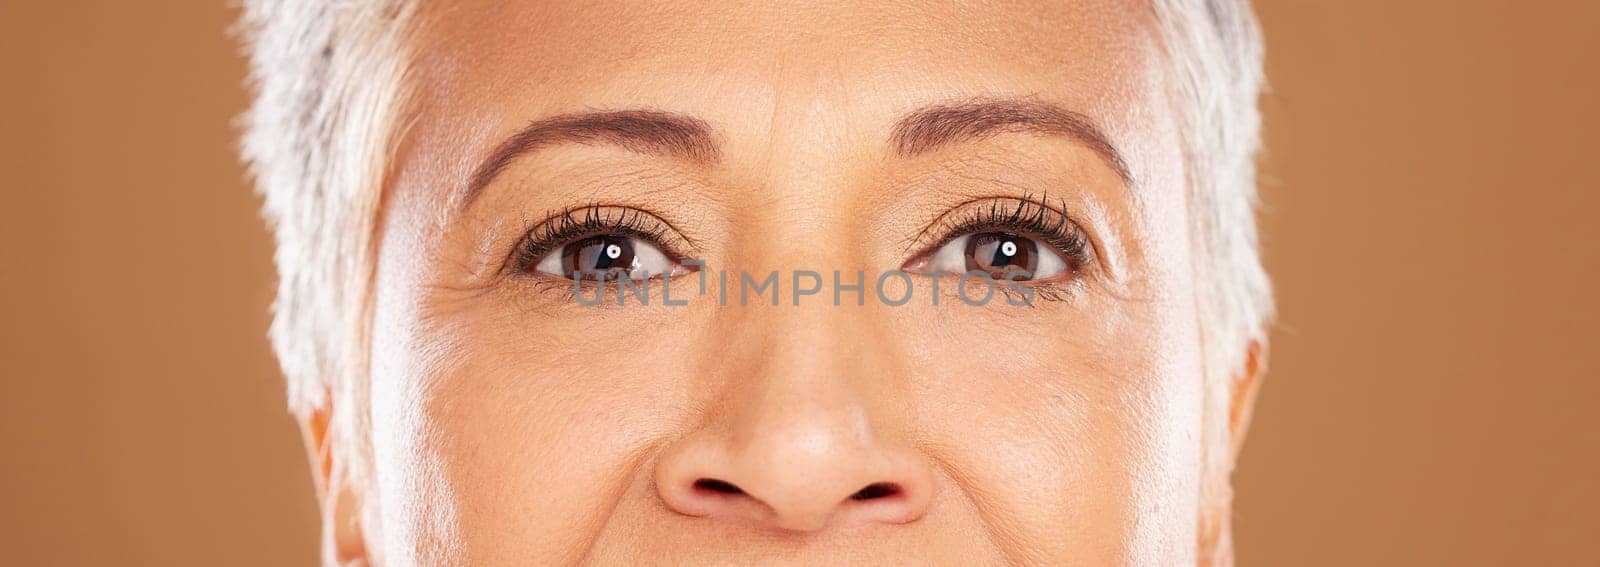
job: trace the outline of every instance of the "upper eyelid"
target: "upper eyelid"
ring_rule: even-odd
[[[584,222],[585,219],[574,219],[574,215],[588,214],[588,212],[600,209],[613,209],[621,211],[623,215],[643,215],[650,221],[658,224],[666,230],[660,233],[691,247],[698,248],[699,242],[687,234],[661,215],[640,207],[624,205],[589,204],[577,207],[570,207],[550,215],[546,219],[530,224],[525,234],[544,228],[554,226],[559,227],[562,222],[569,220],[573,222]],[[608,218],[603,221],[615,225],[620,225],[622,218],[612,219]]]
[[[605,233],[607,230],[624,232],[636,237],[647,238],[675,261],[688,256],[683,247],[698,248],[697,242],[660,215],[636,206],[602,204],[596,203],[574,207],[568,207],[548,215],[543,220],[527,223],[507,253],[503,266],[507,272],[519,271],[524,263],[537,261],[537,257],[525,259],[521,256],[542,256],[574,240]],[[621,215],[613,217],[608,216],[599,222],[610,226],[596,226],[595,230],[557,237],[551,235],[569,223],[588,223],[587,215],[602,209],[616,209]],[[659,224],[663,230],[653,232],[622,226],[629,214],[644,215],[649,222]],[[530,252],[525,248],[534,243],[540,244],[540,250]]]
[[[552,240],[547,236],[566,222],[587,222],[586,215],[598,210],[612,209],[622,213],[619,217],[608,217],[602,221],[632,234],[649,238],[669,256],[676,260],[692,256],[685,248],[696,249],[700,247],[698,240],[685,233],[663,216],[638,206],[592,203],[585,205],[565,208],[550,214],[540,221],[528,223],[509,252],[506,265],[509,269],[528,242],[537,238],[544,240],[541,255],[569,240],[601,233],[607,227],[599,227],[593,232],[571,235]],[[1096,258],[1101,254],[1100,245],[1075,217],[1067,213],[1064,198],[1060,207],[1051,205],[1046,195],[1036,199],[1031,196],[987,195],[967,199],[947,209],[935,216],[916,234],[907,239],[904,252],[909,254],[920,248],[925,250],[941,245],[960,235],[947,219],[980,203],[990,203],[990,207],[1005,204],[996,210],[1003,215],[1011,215],[1013,210],[1028,210],[1019,218],[1026,218],[1044,212],[1059,219],[1060,224],[1081,235],[1089,252]],[[621,226],[624,217],[628,214],[645,216],[649,221],[660,225],[664,230],[654,232],[629,229]],[[935,239],[930,239],[927,234],[938,229],[946,232]]]
[[[1087,244],[1098,253],[1098,247],[1085,229],[1066,210],[1064,204],[1058,208],[1049,204],[1047,195],[1035,200],[1027,194],[1022,197],[994,195],[971,198],[947,209],[934,217],[915,235],[907,239],[904,252],[908,254],[924,249],[928,249],[939,246],[960,235],[948,232],[953,223],[946,222],[951,216],[967,209],[974,204],[988,202],[994,203],[1005,202],[1011,205],[1019,204],[1029,207],[1039,207],[1062,219],[1063,226],[1072,226],[1074,230],[1081,232]],[[926,236],[936,229],[948,231],[940,237],[930,239]],[[1010,206],[1001,211],[1010,211]]]

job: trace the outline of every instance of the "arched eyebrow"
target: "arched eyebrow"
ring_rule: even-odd
[[[621,110],[558,115],[532,122],[498,145],[471,175],[461,206],[464,210],[499,173],[524,154],[553,143],[609,143],[635,152],[673,157],[703,165],[718,162],[721,152],[712,128],[701,119],[682,114],[651,110]],[[1030,132],[1067,136],[1084,144],[1102,156],[1126,183],[1131,179],[1123,156],[1087,116],[1047,103],[1024,99],[978,99],[926,107],[911,112],[897,122],[888,140],[896,153],[903,157],[917,156],[957,142],[969,141],[1004,132]]]
[[[710,126],[700,119],[680,114],[650,110],[622,110],[559,115],[532,122],[504,141],[483,161],[470,177],[462,208],[468,206],[497,175],[520,156],[552,143],[608,143],[636,152],[674,157],[701,164],[715,163],[719,158],[720,150]]]
[[[1004,132],[1027,132],[1065,136],[1084,144],[1101,156],[1126,184],[1132,182],[1126,161],[1110,140],[1088,116],[1048,103],[1025,99],[1002,99],[977,99],[926,107],[909,113],[897,123],[890,137],[890,143],[896,153],[903,157],[920,155],[954,143],[969,141]]]

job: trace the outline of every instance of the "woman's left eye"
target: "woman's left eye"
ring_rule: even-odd
[[[961,274],[974,271],[985,273],[996,280],[1037,281],[1057,279],[1071,273],[1072,266],[1052,247],[1033,238],[1007,232],[991,231],[966,234],[953,239],[939,248],[914,270],[923,273],[938,273]]]
[[[671,260],[656,246],[642,239],[623,235],[596,235],[574,241],[552,250],[538,260],[534,270],[539,272],[575,280],[619,280],[623,278],[640,281],[657,276],[673,276],[680,266]]]

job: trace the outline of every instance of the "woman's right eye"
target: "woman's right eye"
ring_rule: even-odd
[[[953,239],[936,250],[912,271],[931,273],[962,274],[974,271],[984,273],[997,280],[1034,281],[1050,281],[1070,276],[1074,268],[1054,247],[1027,236],[1001,231],[986,231],[965,234]]]
[[[550,251],[537,261],[534,271],[574,280],[619,280],[623,278],[640,281],[659,276],[670,277],[688,269],[672,260],[656,246],[642,239],[624,235],[595,235],[571,242]]]

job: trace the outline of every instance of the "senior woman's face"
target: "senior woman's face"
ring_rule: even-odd
[[[1165,564],[1194,562],[1201,476],[1202,370],[1180,149],[1152,15],[1121,2],[1063,2],[1034,6],[925,6],[917,3],[673,6],[486,1],[426,8],[418,17],[412,93],[383,202],[374,289],[369,400],[371,476],[357,486],[366,551],[385,563],[703,562]],[[617,279],[649,283],[645,306],[633,291],[617,306]],[[936,275],[972,270],[1014,283]],[[612,278],[602,305],[590,306],[601,276]]]

